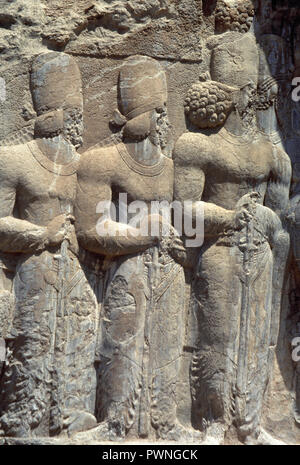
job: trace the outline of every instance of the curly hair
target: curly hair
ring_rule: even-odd
[[[244,0],[239,2],[238,6],[229,6],[223,1],[219,4],[216,10],[215,21],[216,32],[220,33],[228,31],[235,31],[245,33],[249,31],[255,12],[251,0]]]
[[[208,128],[213,128],[222,125],[225,121],[229,113],[233,107],[233,93],[237,91],[237,89],[215,81],[207,81],[193,84],[191,88],[188,91],[184,104],[186,116],[188,117],[192,124],[201,129]]]
[[[258,86],[257,91],[256,108],[259,110],[267,110],[269,107],[277,104],[277,100],[278,98],[277,94],[272,96],[271,98],[269,95],[269,91],[273,86],[277,86],[277,82],[275,78],[271,77],[268,77],[262,81]]]

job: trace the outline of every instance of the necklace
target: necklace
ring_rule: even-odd
[[[70,163],[64,165],[55,163],[42,153],[35,140],[28,143],[28,146],[33,156],[38,163],[44,168],[50,172],[59,175],[64,176],[68,176],[72,175],[76,173],[79,161],[80,155],[76,151]]]
[[[240,146],[244,146],[252,144],[256,139],[257,141],[257,132],[254,128],[245,135],[241,136],[235,135],[230,132],[224,127],[217,133],[225,140],[231,144],[234,145]]]
[[[259,132],[270,141],[273,145],[277,145],[281,143],[282,143],[282,139],[278,131],[274,131],[270,133],[265,133],[265,132],[260,130]]]
[[[146,176],[156,176],[160,175],[163,171],[165,167],[166,163],[166,157],[162,156],[160,160],[156,164],[148,166],[140,163],[133,159],[133,158],[129,153],[124,143],[120,143],[117,147],[119,153],[121,157],[124,162],[130,169],[139,174]]]

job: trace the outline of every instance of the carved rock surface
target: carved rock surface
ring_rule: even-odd
[[[298,346],[300,335],[300,111],[292,81],[300,75],[300,8],[296,0],[0,0],[0,339],[5,342],[5,361],[0,358],[0,441],[9,444],[87,444],[105,441],[171,441],[210,444],[300,444],[300,375]],[[204,243],[198,247],[187,246],[188,233],[176,234],[174,222],[165,238],[142,234],[142,227],[153,219],[150,210],[151,201],[190,202],[189,218],[200,219],[197,207],[203,210]],[[118,218],[108,220],[108,235],[101,236],[98,229],[99,201],[111,201],[120,208],[120,193],[126,194],[128,201],[144,201],[148,213],[131,228]]]

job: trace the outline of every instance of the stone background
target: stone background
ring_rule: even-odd
[[[0,145],[12,145],[32,139],[35,114],[33,110],[29,86],[29,72],[32,58],[38,54],[50,50],[63,51],[76,57],[82,73],[84,96],[84,145],[82,151],[98,143],[103,143],[111,137],[109,122],[117,105],[117,77],[123,58],[135,54],[145,54],[159,60],[167,72],[169,91],[169,116],[173,126],[174,141],[186,130],[183,106],[186,91],[208,68],[210,53],[207,41],[215,32],[214,13],[218,0],[50,0],[0,0],[0,77],[6,82],[6,100],[0,95]],[[297,425],[296,389],[295,385],[297,368],[291,359],[291,339],[295,336],[300,311],[299,302],[291,299],[292,291],[297,289],[297,279],[292,272],[292,258],[286,282],[280,333],[273,378],[264,412],[264,425],[269,432],[279,439],[292,443],[300,443],[300,430]],[[293,192],[299,188],[299,168],[300,107],[291,100],[291,77],[299,76],[296,50],[298,42],[297,27],[300,23],[300,8],[298,0],[261,0],[256,3],[257,16],[251,31],[258,37],[263,33],[272,33],[285,38],[292,67],[286,81],[280,83],[280,117],[285,137],[284,143],[294,165]],[[233,430],[232,437],[228,437],[228,443],[237,443]]]

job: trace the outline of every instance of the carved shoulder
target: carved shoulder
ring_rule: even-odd
[[[7,184],[11,185],[15,185],[19,179],[20,173],[20,165],[24,167],[26,164],[27,152],[25,144],[16,146],[0,147],[0,182],[2,186]]]
[[[196,166],[200,168],[204,166],[207,161],[209,157],[209,143],[208,138],[205,134],[187,132],[182,135],[177,141],[175,145],[173,158],[175,165],[192,165]]]
[[[30,170],[30,164],[28,156],[28,150],[25,144],[23,145],[0,148],[0,218],[12,216],[15,203],[18,185],[21,181],[24,173]]]
[[[117,163],[117,150],[115,146],[111,146],[109,147],[103,147],[91,149],[88,150],[81,155],[78,171],[77,173],[79,182],[89,180],[93,182],[107,183],[110,184],[112,180],[116,176],[116,172],[118,168]]]
[[[179,139],[176,144],[174,156],[175,175],[174,176],[174,195],[175,199],[180,201],[189,200],[197,201],[201,200],[202,195],[205,183],[205,171],[204,167],[209,156],[209,150],[207,142],[207,136],[201,134],[185,133]]]

